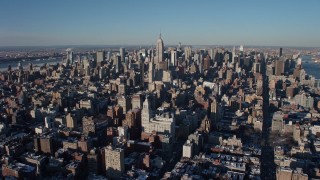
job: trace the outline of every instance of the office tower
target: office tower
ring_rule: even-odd
[[[131,102],[133,110],[135,108],[140,108],[138,109],[142,108],[142,102],[143,104],[142,97],[141,93],[137,93],[132,95],[132,99]]]
[[[199,72],[202,73],[203,73],[203,56],[201,52],[200,53],[199,55],[198,53],[198,58],[197,62],[198,60],[198,64]]]
[[[235,56],[236,54],[235,47],[234,45],[232,52],[232,63],[235,63]]]
[[[115,61],[116,67],[116,73],[120,73],[121,67],[122,66],[121,61],[121,57],[119,56],[115,56],[115,59],[116,63]]]
[[[121,47],[119,51],[120,51],[121,64],[122,63],[126,62],[125,61],[125,48]]]
[[[211,64],[210,63],[210,57],[207,55],[203,60],[203,68],[204,70],[208,70],[209,69]]]
[[[185,47],[184,50],[185,60],[189,60],[191,57],[192,52],[192,48],[190,47]]]
[[[173,114],[168,113],[164,113],[158,116],[152,116],[149,99],[147,97],[144,103],[143,102],[142,119],[142,130],[143,132],[151,134],[152,132],[156,132],[163,135],[168,135],[171,137],[175,137],[175,119],[173,115]]]
[[[253,63],[253,72],[255,72],[260,73],[261,69],[261,64],[259,63],[255,63],[257,62]]]
[[[256,94],[259,96],[261,96],[263,92],[263,81],[262,76],[259,77],[262,77],[258,79],[256,85],[257,83],[256,88]]]
[[[164,49],[164,44],[162,38],[161,40],[161,35],[160,33],[158,40],[157,39],[156,50],[156,64],[158,64],[158,63],[163,61]]]
[[[279,57],[282,57],[282,52],[283,48],[280,48]]]
[[[112,53],[110,49],[108,52],[107,50],[107,54],[106,59],[109,60],[111,59],[111,55]]]
[[[284,72],[284,59],[282,58],[275,61],[275,75],[278,76],[282,75]]]
[[[96,57],[97,63],[102,63],[100,62],[104,61],[105,55],[105,51],[99,51],[97,52],[96,53]]]
[[[144,74],[145,70],[143,58],[142,60],[141,56],[139,61],[140,69],[140,87],[143,91],[144,87]]]
[[[245,51],[244,50],[244,46],[242,45],[240,45],[239,50],[241,52]]]
[[[171,65],[175,67],[176,65],[177,67],[177,51],[171,51]]]
[[[106,176],[110,178],[114,178],[116,179],[120,178],[122,174],[124,171],[124,150],[120,148],[114,148],[111,146],[107,146],[105,149],[105,160],[106,172]]]
[[[107,69],[105,67],[101,67],[103,68],[100,68],[99,73],[99,79],[104,79],[105,78],[107,73]]]
[[[67,51],[67,64],[71,64],[72,66],[73,62],[73,53],[72,49],[68,48],[70,49],[65,50]]]
[[[154,80],[154,67],[153,62],[149,62],[148,78],[149,81],[147,82],[152,83]]]
[[[149,103],[150,105],[150,100],[148,98],[147,96],[143,104],[143,107],[141,115],[142,117],[141,116],[141,121],[142,131],[144,131],[148,128],[150,119],[151,117],[151,109]]]
[[[210,113],[211,119],[211,123],[215,128],[217,125],[217,119],[218,115],[217,117],[218,107],[218,103],[215,97],[212,99],[211,105],[210,103],[211,106],[210,111],[211,115]]]

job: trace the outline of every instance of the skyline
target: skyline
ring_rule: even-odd
[[[78,45],[118,45],[122,46],[139,45],[155,45],[159,33],[161,32],[165,44],[174,45],[180,42],[184,45],[238,45],[243,44],[249,46],[320,47],[320,25],[316,23],[320,15],[316,8],[320,5],[320,1],[312,0],[305,3],[296,0],[292,1],[287,0],[279,2],[273,0],[266,2],[257,2],[250,0],[240,2],[231,0],[226,2],[199,1],[195,2],[187,1],[174,2],[168,1],[156,2],[140,1],[136,2],[130,1],[113,1],[103,2],[98,0],[93,2],[80,1],[54,2],[33,0],[31,1],[6,1],[0,3],[0,15],[5,18],[0,18],[0,46],[43,46]]]

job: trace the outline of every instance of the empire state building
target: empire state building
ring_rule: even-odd
[[[161,35],[160,33],[158,40],[157,39],[156,50],[156,62],[158,65],[160,61],[161,62],[163,61],[164,49],[164,45],[163,41],[161,37]]]

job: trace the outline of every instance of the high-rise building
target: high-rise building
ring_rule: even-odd
[[[149,62],[148,78],[148,82],[151,83],[154,81],[154,67],[153,62]]]
[[[121,69],[122,65],[121,61],[121,57],[120,56],[116,56],[113,58],[115,58],[116,72],[117,73],[119,73]]]
[[[96,58],[98,63],[104,61],[105,55],[105,51],[99,51],[97,52],[96,53]]]
[[[234,45],[232,52],[232,63],[235,63],[235,56],[236,54],[235,47]]]
[[[145,67],[143,59],[141,59],[139,60],[140,70],[140,88],[143,89],[144,89],[144,77]]]
[[[185,60],[189,60],[191,57],[192,51],[191,47],[185,47],[184,50]]]
[[[158,40],[157,39],[156,50],[156,64],[158,64],[158,63],[163,61],[164,49],[164,45],[163,41],[161,37],[161,35],[160,33]]]
[[[149,99],[147,97],[143,104],[142,115],[142,131],[146,133],[150,133],[150,134],[154,131],[160,134],[167,135],[168,135],[171,137],[175,137],[175,119],[173,115],[174,114],[164,113],[161,115],[153,116],[151,111]]]
[[[149,104],[150,104],[150,100],[148,98],[147,96],[143,104],[142,114],[140,115],[142,115],[141,119],[142,131],[146,131],[144,130],[148,128],[148,127],[151,116],[151,108]]]
[[[121,64],[122,63],[126,62],[125,61],[125,48],[121,47],[119,51],[120,51]]]
[[[282,57],[282,52],[283,48],[280,48],[279,57]]]
[[[122,174],[124,171],[124,150],[120,148],[114,148],[111,146],[107,146],[105,149],[105,160],[106,172],[106,176],[110,178],[120,178]]]
[[[211,64],[210,62],[210,58],[211,57],[207,56],[203,59],[203,70],[208,70],[209,69]]]
[[[73,64],[73,53],[72,49],[68,48],[70,49],[65,50],[67,51],[67,64]]]
[[[281,57],[281,59],[275,61],[275,75],[278,76],[282,75],[284,72],[284,61]]]
[[[242,45],[240,45],[239,50],[241,52],[245,51],[244,50],[244,46]]]
[[[181,156],[188,158],[192,158],[193,156],[193,143],[189,140],[187,140],[185,144],[183,146],[183,155]]]
[[[176,65],[177,67],[177,51],[171,51],[171,63],[170,64],[175,67]]]
[[[217,117],[218,107],[218,103],[216,99],[217,98],[213,98],[211,104],[211,108],[210,113],[211,111],[210,117],[211,115],[211,121],[214,127],[215,126],[217,125]]]

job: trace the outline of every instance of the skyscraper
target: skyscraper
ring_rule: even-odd
[[[125,48],[121,47],[119,51],[120,51],[121,63],[124,63],[125,61]]]
[[[177,66],[177,62],[176,64],[177,60],[177,51],[171,51],[171,65],[173,66]]]
[[[235,52],[235,47],[234,45],[232,52],[232,63],[235,63],[235,58],[236,50]]]
[[[156,50],[156,62],[157,64],[162,61],[163,61],[164,49],[164,45],[163,41],[161,37],[161,35],[160,33],[158,40],[157,39]]]
[[[275,61],[275,75],[278,76],[282,75],[284,72],[284,59],[282,58]]]
[[[148,82],[151,83],[154,81],[154,66],[152,61],[150,62],[149,62],[148,77]]]
[[[141,114],[142,116],[141,121],[142,131],[146,131],[149,127],[149,121],[150,123],[151,114],[150,101],[147,96],[143,104],[142,114]]]
[[[186,47],[184,48],[185,60],[189,60],[191,57],[192,52],[192,48],[190,47]]]
[[[143,104],[141,123],[142,128],[142,132],[150,134],[154,132],[156,132],[159,134],[166,135],[169,137],[175,137],[175,119],[174,114],[173,114],[169,112],[165,112],[159,115],[156,115],[152,114],[152,111],[150,107],[150,103],[148,98],[147,97]]]
[[[69,48],[65,51],[67,51],[67,64],[70,64],[68,63],[73,64],[73,52],[71,48]]]
[[[98,63],[103,61],[105,57],[105,51],[97,51],[96,54],[96,58]]]
[[[282,52],[283,48],[280,48],[279,57],[283,56],[282,55]]]

